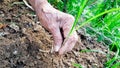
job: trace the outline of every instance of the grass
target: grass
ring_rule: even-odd
[[[84,28],[86,29],[86,33],[90,35],[92,37],[96,37],[97,39],[96,41],[103,43],[105,45],[109,46],[109,50],[112,51],[114,51],[116,53],[114,57],[110,58],[109,54],[105,55],[108,57],[108,61],[104,64],[105,68],[119,68],[120,66],[120,62],[116,62],[119,61],[120,61],[120,0],[67,0],[69,1],[61,0],[53,0],[55,1],[50,0],[50,2],[54,4],[54,6],[62,11],[66,11],[66,12],[71,14],[75,16],[76,19],[70,32],[70,35],[74,30],[79,30],[80,28]],[[78,65],[76,64],[73,66],[80,66],[82,65]],[[62,6],[59,6],[60,5]]]
[[[77,68],[83,68],[82,65],[75,63],[73,63],[73,66]]]

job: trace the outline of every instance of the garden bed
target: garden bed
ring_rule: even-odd
[[[107,47],[103,46],[101,43],[97,43],[95,40],[85,36],[81,33],[78,32],[79,38],[81,38],[81,40],[79,40],[74,49],[70,52],[63,55],[59,55],[56,53],[51,53],[51,51],[53,44],[53,39],[51,34],[41,26],[37,18],[34,14],[34,12],[27,7],[22,3],[17,3],[13,0],[12,1],[8,0],[5,0],[5,2],[1,2],[0,5],[0,68],[74,68],[74,62],[83,66],[83,68],[102,68],[104,67],[104,63],[107,61],[106,54],[103,53],[108,53]],[[83,52],[83,50],[96,50],[101,52]]]

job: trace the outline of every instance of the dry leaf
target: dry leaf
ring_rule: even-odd
[[[6,24],[0,23],[0,29],[6,27],[8,25]]]

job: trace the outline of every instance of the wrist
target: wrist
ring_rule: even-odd
[[[29,2],[35,10],[38,6],[41,7],[49,2],[46,0],[29,0]]]

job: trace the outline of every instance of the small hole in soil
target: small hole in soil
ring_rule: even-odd
[[[38,33],[40,31],[36,30],[31,31],[34,33]]]
[[[22,68],[26,65],[21,61],[20,61],[15,64],[17,65],[13,67],[15,68]]]
[[[86,37],[85,36],[81,34],[80,36],[82,40],[86,40]]]
[[[4,21],[11,22],[11,19],[7,19]]]
[[[10,10],[7,12],[11,13],[15,10],[11,9],[8,9]]]

